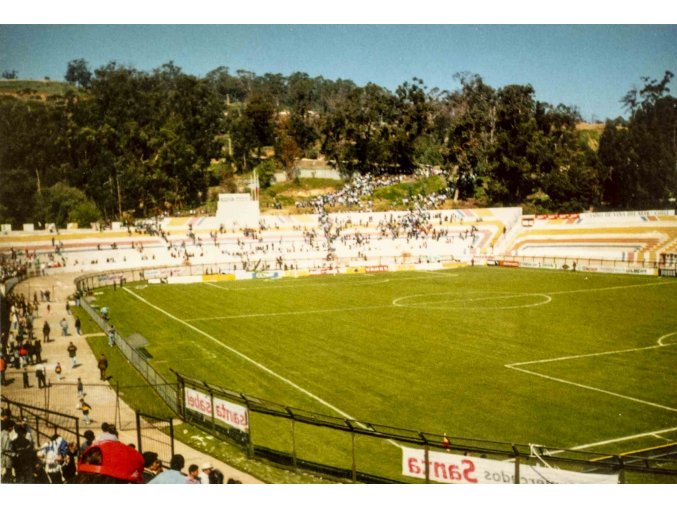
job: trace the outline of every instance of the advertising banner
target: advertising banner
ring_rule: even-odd
[[[520,266],[528,268],[551,269],[558,269],[558,266],[554,263],[550,262],[530,261],[520,260]]]
[[[201,279],[205,282],[231,281],[234,281],[236,278],[235,274],[229,273],[224,274],[217,274],[203,275]]]
[[[367,273],[371,273],[388,272],[389,270],[389,266],[385,265],[378,265],[374,266],[366,266],[365,268],[365,272]]]
[[[438,270],[443,269],[443,267],[441,263],[437,262],[432,262],[430,263],[420,264],[416,264],[415,266],[415,270],[428,271]]]
[[[123,274],[121,273],[110,273],[108,274],[104,274],[97,277],[98,281],[102,283],[110,281],[114,281],[118,282],[123,278]]]
[[[652,268],[630,267],[595,266],[578,266],[577,269],[584,272],[602,273],[621,274],[627,274],[646,275],[653,276],[657,275],[657,269]]]
[[[520,262],[516,261],[504,260],[498,260],[498,265],[502,267],[520,267]]]
[[[272,279],[281,278],[283,274],[281,271],[256,271],[252,273],[252,278],[255,279]]]
[[[209,395],[187,387],[185,389],[185,405],[186,409],[197,412],[207,417],[211,418],[213,409],[215,421],[216,420],[244,432],[248,432],[249,426],[248,412],[246,407],[223,400],[216,397],[213,398],[214,405],[212,406],[211,399]]]
[[[429,477],[431,481],[443,483],[466,484],[515,484],[515,464],[511,462],[493,460],[434,451],[430,451],[428,455],[429,469]],[[519,474],[521,484],[618,484],[619,474],[595,474],[574,472],[540,466],[520,465]],[[426,474],[425,465],[425,450],[403,447],[402,472],[404,476],[425,479]]]
[[[160,278],[169,278],[169,277],[186,275],[190,274],[189,270],[183,267],[175,267],[173,268],[168,268],[152,269],[144,270],[143,274],[145,279]]]
[[[312,269],[308,270],[309,275],[312,276],[316,276],[330,274],[338,274],[339,270],[336,268],[314,268],[316,269]]]

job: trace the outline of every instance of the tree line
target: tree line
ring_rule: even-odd
[[[668,92],[673,73],[667,71],[660,80],[647,78],[621,98],[629,117],[607,120],[596,147],[576,127],[583,120],[575,107],[539,102],[531,85],[510,85],[496,89],[486,84],[480,76],[467,73],[455,75],[460,87],[452,91],[429,88],[417,77],[391,91],[372,82],[362,87],[349,80],[331,80],[302,73],[257,75],[248,71],[220,67],[201,77],[187,74],[171,62],[149,72],[111,62],[92,71],[84,59],[69,62],[64,79],[72,85],[64,95],[53,95],[44,100],[7,96],[0,97],[0,223],[80,223],[146,216],[200,206],[207,198],[208,186],[231,184],[233,176],[257,168],[265,184],[275,169],[284,169],[292,176],[297,159],[323,157],[344,174],[410,174],[423,165],[441,167],[453,198],[483,206],[523,205],[534,211],[571,212],[593,208],[621,209],[673,206],[677,191],[677,100]]]

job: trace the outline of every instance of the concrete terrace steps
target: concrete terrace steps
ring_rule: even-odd
[[[629,260],[655,262],[659,260],[659,254],[667,245],[672,243],[677,235],[677,216],[632,216],[630,217],[613,217],[606,220],[600,218],[580,220],[574,224],[567,224],[557,220],[537,220],[533,227],[524,228],[507,248],[508,252],[517,253],[521,251],[528,255],[534,255],[527,250],[542,250],[551,253],[559,247],[563,256],[571,256],[571,251],[586,252],[585,255],[592,257],[597,256],[617,259],[619,255],[627,256]]]

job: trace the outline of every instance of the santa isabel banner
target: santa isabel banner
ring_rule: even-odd
[[[238,429],[244,432],[248,432],[249,427],[248,420],[248,411],[245,407],[214,397],[212,407],[212,398],[207,394],[185,387],[185,408],[200,413],[210,418],[212,417],[212,408],[215,420],[220,421],[227,425]]]
[[[515,484],[515,463],[440,452],[430,451],[428,455],[429,467],[429,479],[435,482],[461,484]],[[573,472],[545,467],[520,464],[519,473],[521,484],[618,484],[619,474],[594,474]],[[425,450],[402,447],[403,453],[402,472],[404,476],[426,479]]]

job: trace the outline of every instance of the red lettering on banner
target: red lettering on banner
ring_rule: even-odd
[[[478,482],[477,478],[470,476],[475,470],[475,466],[474,462],[470,460],[465,459],[462,460],[463,468],[463,477],[467,482],[474,483]]]
[[[409,458],[408,462],[409,472],[415,474],[420,474],[422,469],[418,466],[418,462],[417,458]]]
[[[433,473],[436,478],[440,477],[444,479],[448,479],[447,474],[446,465],[443,463],[439,462],[435,462],[434,465]],[[454,465],[449,466],[450,474],[452,473],[451,469]],[[440,472],[441,470],[442,474],[440,476]]]
[[[189,406],[199,411],[204,413],[211,414],[211,403],[202,399],[199,397],[188,394],[188,402]]]
[[[365,272],[367,273],[382,272],[388,272],[390,268],[386,265],[378,265],[376,266],[368,266],[365,268]]]
[[[449,465],[449,478],[452,480],[460,481],[462,478],[461,473],[460,473],[457,465]]]

